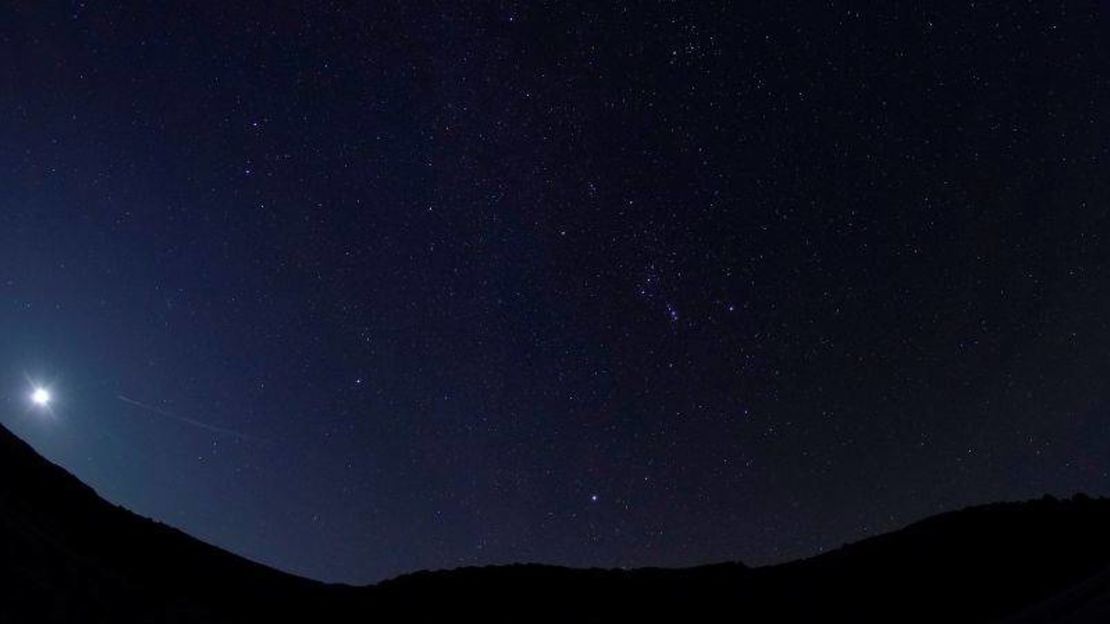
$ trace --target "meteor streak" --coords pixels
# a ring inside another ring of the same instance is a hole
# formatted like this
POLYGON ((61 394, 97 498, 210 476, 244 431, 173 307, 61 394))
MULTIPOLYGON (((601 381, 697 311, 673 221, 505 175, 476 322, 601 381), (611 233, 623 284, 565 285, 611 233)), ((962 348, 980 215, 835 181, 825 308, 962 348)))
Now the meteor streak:
POLYGON ((175 420, 195 427, 245 440, 253 440, 253 437, 231 429, 215 426, 190 418, 174 414, 168 411, 162 409, 131 398, 118 393, 117 398, 124 403, 140 408, 151 413, 175 420))

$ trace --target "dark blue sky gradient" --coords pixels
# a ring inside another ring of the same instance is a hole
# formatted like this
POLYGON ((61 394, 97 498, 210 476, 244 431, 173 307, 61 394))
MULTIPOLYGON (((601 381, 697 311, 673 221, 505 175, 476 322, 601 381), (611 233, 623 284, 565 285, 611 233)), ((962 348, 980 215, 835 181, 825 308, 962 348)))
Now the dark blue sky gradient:
POLYGON ((1106 4, 998 2, 911 6, 861 2, 423 3, 194 3, 167 7, 117 2, 6 3, 0 15, 0 421, 116 503, 259 561, 315 578, 363 583, 422 568, 527 561, 584 566, 685 565, 733 558, 756 564, 807 555, 962 504, 1076 491, 1110 495, 1109 377, 1110 42, 1106 4), (48 384, 56 398, 50 414, 29 407, 30 382, 48 384))

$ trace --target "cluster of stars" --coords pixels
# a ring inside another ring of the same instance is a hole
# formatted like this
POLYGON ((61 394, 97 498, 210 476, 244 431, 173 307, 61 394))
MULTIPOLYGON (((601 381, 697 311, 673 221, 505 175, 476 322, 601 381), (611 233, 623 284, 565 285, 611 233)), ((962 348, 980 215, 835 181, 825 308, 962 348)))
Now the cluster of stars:
POLYGON ((491 12, 452 2, 431 11, 377 11, 371 2, 343 11, 228 4, 218 11, 154 12, 140 22, 113 3, 95 3, 21 10, 0 42, 0 59, 25 59, 30 82, 6 99, 1 219, 11 260, 0 266, 0 321, 33 330, 4 342, 26 353, 61 353, 175 402, 126 405, 158 420, 171 414, 267 434, 267 445, 231 437, 214 452, 212 427, 159 427, 150 420, 113 421, 118 406, 78 400, 71 385, 18 386, 19 402, 40 415, 81 403, 87 448, 61 460, 119 462, 109 489, 138 511, 191 521, 188 529, 296 571, 331 580, 365 581, 450 562, 528 560, 585 565, 697 563, 725 557, 757 563, 813 552, 790 544, 847 541, 876 518, 915 519, 972 491, 1013 498, 1063 484, 1091 486, 1107 471, 1098 424, 1105 367, 1105 176, 1105 24, 1087 14, 1036 3, 953 4, 951 16, 852 11, 816 2, 768 10, 746 3, 508 3, 491 12), (126 466, 148 459, 182 487, 154 488, 126 466), (213 490, 235 510, 213 515, 213 490), (238 496, 241 491, 265 492, 264 506, 238 496))

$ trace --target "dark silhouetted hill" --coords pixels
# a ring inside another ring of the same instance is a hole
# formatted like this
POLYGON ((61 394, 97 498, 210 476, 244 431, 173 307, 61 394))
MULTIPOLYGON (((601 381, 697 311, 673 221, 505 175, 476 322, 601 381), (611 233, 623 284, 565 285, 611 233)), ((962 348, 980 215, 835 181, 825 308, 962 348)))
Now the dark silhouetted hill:
POLYGON ((0 426, 0 622, 206 622, 251 621, 261 618, 306 614, 342 604, 342 596, 349 588, 325 585, 270 569, 209 545, 176 530, 106 502, 69 473, 40 457, 33 449, 0 426))
POLYGON ((868 539, 810 559, 756 569, 737 563, 682 569, 586 570, 537 565, 518 565, 416 573, 364 588, 322 584, 276 571, 226 552, 109 503, 0 426, 0 622, 545 622, 823 622, 994 622, 1013 624, 1110 622, 1110 500, 1082 497, 987 505, 932 517, 895 532, 868 539))
POLYGON ((899 531, 868 539, 810 559, 756 569, 726 564, 678 570, 601 571, 519 566, 414 574, 383 583, 373 589, 381 595, 377 607, 394 612, 419 613, 419 619, 450 618, 452 612, 478 614, 477 621, 557 621, 908 622, 1031 622, 1110 623, 1110 500, 1078 497, 1063 501, 1050 498, 1024 503, 997 503, 931 517, 899 531), (435 599, 425 603, 415 600, 422 594, 435 599))

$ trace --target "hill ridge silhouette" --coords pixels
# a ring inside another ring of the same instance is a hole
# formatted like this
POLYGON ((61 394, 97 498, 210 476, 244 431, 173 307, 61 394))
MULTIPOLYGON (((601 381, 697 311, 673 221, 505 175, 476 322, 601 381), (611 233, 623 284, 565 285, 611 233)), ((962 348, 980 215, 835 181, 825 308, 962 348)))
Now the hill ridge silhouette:
POLYGON ((1087 623, 1110 620, 1110 499, 1084 496, 986 504, 928 517, 893 532, 870 537, 806 559, 759 567, 729 562, 687 568, 583 569, 528 563, 413 572, 365 587, 321 583, 266 567, 107 502, 63 468, 42 458, 26 443, 0 425, 0 582, 6 591, 0 603, 0 622, 242 622, 269 621, 360 622, 375 619, 501 621, 719 621, 721 615, 742 622, 798 622, 823 620, 927 622, 1087 623))

